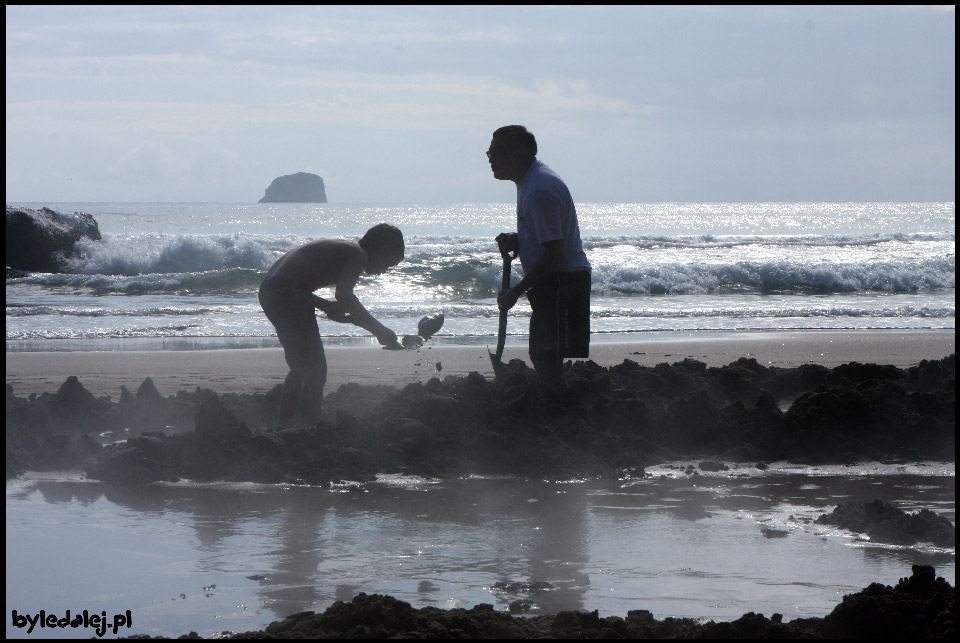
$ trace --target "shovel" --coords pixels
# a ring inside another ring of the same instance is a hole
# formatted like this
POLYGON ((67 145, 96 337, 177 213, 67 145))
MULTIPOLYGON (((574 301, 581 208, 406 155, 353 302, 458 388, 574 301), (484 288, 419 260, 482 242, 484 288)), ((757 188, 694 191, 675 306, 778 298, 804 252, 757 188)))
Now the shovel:
POLYGON ((406 335, 394 345, 382 347, 387 350, 419 349, 423 344, 427 340, 442 327, 444 320, 444 314, 441 312, 425 316, 418 323, 418 335, 406 335))
MULTIPOLYGON (((501 293, 510 289, 511 261, 519 255, 515 247, 515 237, 502 232, 496 239, 503 262, 503 272, 501 286, 501 293)), ((505 342, 508 310, 500 310, 498 334, 496 353, 491 353, 488 346, 488 352, 497 382, 501 379, 503 370, 502 359, 505 342)))

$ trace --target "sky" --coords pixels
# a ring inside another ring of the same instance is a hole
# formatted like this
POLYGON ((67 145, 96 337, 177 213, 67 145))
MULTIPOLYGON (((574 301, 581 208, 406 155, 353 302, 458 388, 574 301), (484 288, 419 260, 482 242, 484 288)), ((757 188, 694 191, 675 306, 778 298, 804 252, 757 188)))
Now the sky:
POLYGON ((494 180, 484 153, 497 126, 522 123, 536 135, 540 158, 564 179, 577 202, 602 202, 947 201, 955 200, 955 9, 951 6, 870 7, 386 6, 6 6, 6 198, 8 202, 257 202, 274 177, 303 171, 322 176, 330 203, 416 203, 511 202, 515 197, 514 183, 494 180))

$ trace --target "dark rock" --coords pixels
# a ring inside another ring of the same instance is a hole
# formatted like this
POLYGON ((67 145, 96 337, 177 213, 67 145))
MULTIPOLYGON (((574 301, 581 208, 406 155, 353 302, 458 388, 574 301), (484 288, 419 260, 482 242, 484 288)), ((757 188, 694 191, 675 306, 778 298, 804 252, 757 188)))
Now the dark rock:
POLYGON ((146 377, 133 395, 126 386, 121 386, 120 404, 115 408, 112 417, 115 423, 135 431, 185 430, 191 428, 197 405, 200 400, 181 390, 176 397, 165 398, 160 394, 151 378, 146 377))
POLYGON ((36 403, 24 406, 8 400, 8 414, 11 407, 20 407, 21 414, 20 418, 8 418, 8 428, 10 419, 20 419, 24 425, 43 432, 66 432, 70 434, 89 432, 99 432, 116 429, 116 423, 111 416, 112 404, 106 399, 98 399, 85 389, 76 376, 69 376, 54 395, 44 394, 35 399, 36 403))
POLYGON ((412 420, 399 425, 393 433, 392 438, 404 454, 410 457, 421 457, 428 454, 429 450, 436 438, 434 431, 427 425, 420 421, 412 420))
POLYGON ((121 385, 121 390, 119 402, 121 406, 130 405, 135 402, 135 398, 133 394, 125 385, 121 385))
POLYGON ((175 482, 178 478, 168 463, 164 462, 163 453, 159 456, 154 444, 146 445, 142 444, 117 446, 106 451, 105 455, 97 460, 87 471, 87 476, 92 479, 104 481, 131 484, 145 484, 165 480, 175 482))
POLYGON ((26 464, 30 469, 40 471, 49 471, 71 469, 81 466, 90 458, 98 454, 101 449, 99 443, 86 436, 74 437, 62 434, 56 434, 43 439, 38 449, 26 464))
POLYGON ((95 400, 94 396, 83 387, 76 376, 69 376, 58 390, 57 395, 63 406, 65 411, 72 413, 83 412, 83 410, 93 404, 95 400))
POLYGON ((322 178, 314 174, 300 172, 291 175, 287 175, 275 178, 265 192, 265 196, 260 199, 258 203, 326 203, 325 186, 322 178))
POLYGON ((198 444, 208 448, 214 449, 237 444, 251 437, 251 432, 243 422, 239 421, 235 415, 225 408, 219 397, 215 395, 206 399, 201 405, 195 417, 195 431, 198 444))
POLYGON ((459 425, 464 414, 464 406, 457 400, 450 396, 426 394, 413 408, 411 415, 436 429, 449 429, 459 425))
POLYGON ((147 401, 158 402, 164 400, 156 387, 151 377, 147 377, 140 386, 137 391, 135 398, 139 401, 147 401))
POLYGON ((244 446, 262 455, 272 455, 283 446, 283 441, 274 434, 258 433, 251 436, 244 444, 244 446))
POLYGON ((62 271, 66 259, 76 256, 76 243, 84 237, 98 242, 101 238, 97 223, 91 215, 83 213, 66 215, 47 208, 36 210, 6 206, 6 264, 8 268, 8 278, 12 278, 9 268, 21 271, 56 273, 62 271))

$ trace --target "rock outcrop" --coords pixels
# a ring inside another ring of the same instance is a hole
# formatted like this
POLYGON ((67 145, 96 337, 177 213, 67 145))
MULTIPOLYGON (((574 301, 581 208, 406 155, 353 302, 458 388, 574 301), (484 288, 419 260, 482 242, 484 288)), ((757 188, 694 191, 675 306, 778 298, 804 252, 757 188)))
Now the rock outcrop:
POLYGON ((318 175, 302 172, 294 174, 282 176, 273 180, 258 203, 327 203, 323 179, 318 175))
POLYGON ((84 237, 98 242, 101 238, 98 224, 91 215, 83 213, 63 214, 47 208, 36 210, 6 206, 6 264, 8 276, 12 270, 19 271, 57 273, 63 269, 65 259, 76 255, 76 243, 84 237))

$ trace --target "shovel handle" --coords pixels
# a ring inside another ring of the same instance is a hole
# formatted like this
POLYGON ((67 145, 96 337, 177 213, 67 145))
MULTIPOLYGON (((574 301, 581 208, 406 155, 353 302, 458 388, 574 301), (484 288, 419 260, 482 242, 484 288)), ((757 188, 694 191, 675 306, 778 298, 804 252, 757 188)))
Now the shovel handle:
MULTIPOLYGON (((519 254, 519 245, 516 233, 501 233, 495 238, 503 261, 503 271, 501 285, 501 292, 505 292, 510 289, 511 265, 512 260, 517 258, 519 254)), ((508 311, 501 310, 499 316, 499 323, 496 353, 488 353, 497 379, 500 380, 502 365, 501 358, 504 351, 508 311)))
MULTIPOLYGON (((499 363, 504 350, 508 312, 507 310, 501 310, 499 314, 499 319, 498 336, 496 352, 496 361, 499 363)), ((501 249, 503 260, 503 271, 501 287, 501 292, 505 292, 510 289, 511 266, 512 258, 509 252, 505 252, 501 249)))
POLYGON ((503 261, 503 272, 501 286, 501 291, 504 292, 510 289, 510 269, 512 260, 517 258, 519 253, 518 241, 516 233, 501 233, 495 238, 503 261))

